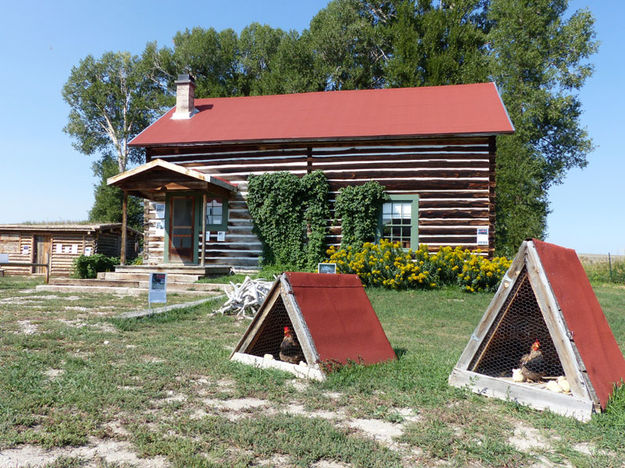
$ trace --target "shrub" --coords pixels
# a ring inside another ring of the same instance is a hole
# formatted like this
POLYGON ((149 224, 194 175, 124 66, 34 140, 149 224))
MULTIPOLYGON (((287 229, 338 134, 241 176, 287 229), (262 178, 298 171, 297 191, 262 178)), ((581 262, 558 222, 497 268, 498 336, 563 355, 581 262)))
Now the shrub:
POLYGON ((76 258, 73 263, 73 276, 79 278, 96 278, 98 272, 110 271, 114 270, 115 265, 119 264, 119 258, 115 257, 110 257, 100 254, 93 254, 95 255, 88 256, 82 255, 76 258))
POLYGON ((254 224, 254 231, 258 236, 263 246, 263 265, 293 265, 299 268, 310 268, 324 258, 327 221, 330 215, 328 201, 329 187, 325 175, 320 171, 315 171, 300 178, 288 172, 278 172, 250 176, 249 181, 247 202, 254 224))
POLYGON ((512 261, 502 256, 490 260, 476 253, 458 248, 443 247, 436 254, 430 254, 426 246, 422 245, 415 251, 401 248, 399 242, 393 243, 383 239, 379 244, 363 243, 361 250, 350 247, 337 249, 332 247, 326 252, 330 257, 329 261, 335 263, 339 272, 357 274, 365 286, 380 286, 392 289, 431 289, 446 285, 461 285, 466 292, 494 291, 512 261))
POLYGON ((335 216, 341 219, 342 247, 350 246, 353 248, 361 246, 364 242, 373 241, 375 237, 381 209, 384 201, 388 199, 388 195, 384 191, 385 187, 374 181, 370 181, 362 185, 347 186, 340 190, 335 202, 335 216))

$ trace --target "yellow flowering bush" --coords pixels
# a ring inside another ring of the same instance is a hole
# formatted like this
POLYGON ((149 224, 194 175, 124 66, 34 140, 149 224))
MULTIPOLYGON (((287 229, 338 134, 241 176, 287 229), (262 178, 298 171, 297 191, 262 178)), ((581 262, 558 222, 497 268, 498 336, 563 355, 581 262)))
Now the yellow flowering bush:
POLYGON ((404 250, 400 245, 383 239, 379 244, 364 243, 361 249, 330 247, 327 251, 329 261, 337 264, 338 272, 357 274, 365 286, 380 286, 392 289, 433 289, 442 285, 459 284, 468 292, 495 290, 511 261, 502 256, 491 260, 465 249, 446 247, 441 248, 438 252, 431 254, 426 246, 422 245, 416 250, 404 250))
POLYGON ((495 291, 503 276, 510 266, 511 261, 505 257, 496 257, 491 260, 479 255, 472 255, 462 266, 461 272, 458 276, 458 282, 467 292, 486 291, 495 291))
POLYGON ((378 245, 368 242, 364 243, 362 249, 357 251, 349 247, 347 249, 330 247, 327 252, 332 263, 336 263, 339 272, 357 274, 365 286, 381 286, 392 289, 399 289, 416 288, 429 289, 437 287, 437 281, 428 270, 423 268, 415 259, 414 251, 404 251, 398 242, 394 243, 383 239, 378 245))

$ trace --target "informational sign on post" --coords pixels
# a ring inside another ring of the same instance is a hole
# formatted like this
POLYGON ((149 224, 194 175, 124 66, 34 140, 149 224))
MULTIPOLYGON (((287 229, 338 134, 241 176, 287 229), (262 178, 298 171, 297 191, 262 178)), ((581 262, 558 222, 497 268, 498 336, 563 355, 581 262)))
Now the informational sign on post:
POLYGON ((149 306, 153 303, 166 303, 166 291, 167 273, 159 273, 151 272, 150 277, 148 300, 149 306))
POLYGON ((336 263, 318 263, 318 273, 332 274, 336 274, 336 263))
POLYGON ((489 228, 487 227, 478 227, 477 230, 477 245, 480 246, 489 245, 489 228))

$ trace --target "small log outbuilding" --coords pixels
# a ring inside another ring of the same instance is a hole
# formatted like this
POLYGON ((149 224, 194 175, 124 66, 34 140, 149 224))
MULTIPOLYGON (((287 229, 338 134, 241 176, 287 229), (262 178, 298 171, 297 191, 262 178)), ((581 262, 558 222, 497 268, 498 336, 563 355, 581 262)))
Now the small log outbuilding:
POLYGON ((475 392, 503 399, 507 399, 539 409, 546 409, 585 421, 589 420, 593 412, 604 410, 615 386, 622 384, 625 377, 625 361, 575 251, 534 239, 523 243, 492 301, 449 378, 449 384, 459 387, 467 386, 475 392), (541 351, 533 369, 539 377, 526 382, 522 375, 515 380, 513 369, 521 367, 521 360, 530 350, 533 342, 538 342, 541 351), (565 379, 566 387, 556 385, 559 379, 565 379))
MULTIPOLYGON (((8 263, 0 267, 7 275, 16 275, 45 274, 46 267, 40 266, 12 266, 11 263, 25 263, 50 264, 50 276, 70 276, 74 259, 82 255, 102 254, 115 257, 120 257, 122 237, 121 223, 110 224, 24 224, 0 225, 0 254, 5 254, 8 258, 8 263)), ((130 258, 135 257, 138 251, 138 244, 142 234, 131 228, 126 228, 126 250, 130 258)))
MULTIPOLYGON (((118 187, 128 194, 146 198, 144 264, 220 265, 241 269, 256 268, 263 248, 254 231, 247 205, 247 189, 249 176, 285 170, 299 176, 319 169, 326 175, 333 201, 341 188, 374 180, 385 186, 389 198, 378 221, 379 237, 399 242, 407 249, 422 244, 435 251, 443 246, 457 246, 492 253, 494 249, 496 136, 514 131, 494 83, 430 87, 320 92, 267 96, 194 99, 194 78, 184 74, 177 80, 177 105, 137 136, 129 145, 145 149, 146 164, 109 179, 108 183, 118 187)), ((340 245, 342 227, 338 222, 330 227, 326 242, 331 245, 340 245)))
POLYGON ((366 364, 372 364, 396 359, 395 353, 388 340, 373 308, 357 275, 286 272, 276 280, 261 307, 231 355, 230 359, 259 367, 277 368, 304 377, 324 381, 326 372, 351 362, 366 364), (289 327, 294 333, 303 356, 302 364, 291 364, 279 360, 280 345, 284 337, 284 327, 289 327))

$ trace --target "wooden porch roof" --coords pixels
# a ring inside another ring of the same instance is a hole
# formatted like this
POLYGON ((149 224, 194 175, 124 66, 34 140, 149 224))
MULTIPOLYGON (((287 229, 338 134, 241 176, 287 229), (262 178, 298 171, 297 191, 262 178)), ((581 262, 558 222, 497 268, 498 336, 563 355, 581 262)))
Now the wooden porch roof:
POLYGON ((116 186, 130 194, 149 199, 156 193, 160 193, 172 191, 189 190, 208 191, 223 194, 236 191, 237 187, 229 182, 193 169, 187 168, 159 159, 155 160, 107 179, 107 184, 116 186))

